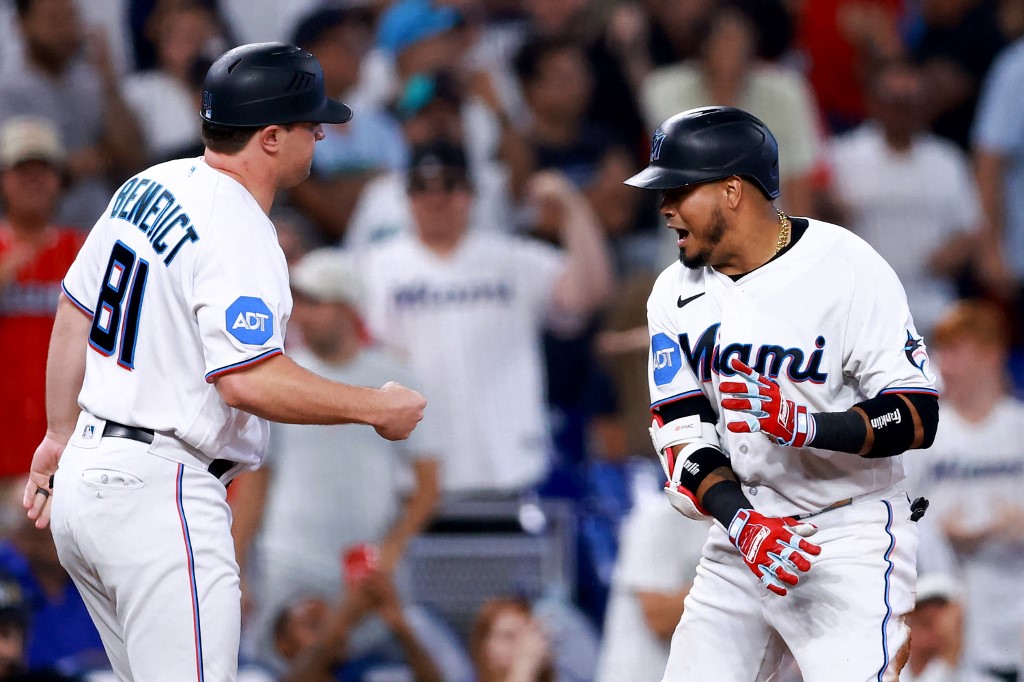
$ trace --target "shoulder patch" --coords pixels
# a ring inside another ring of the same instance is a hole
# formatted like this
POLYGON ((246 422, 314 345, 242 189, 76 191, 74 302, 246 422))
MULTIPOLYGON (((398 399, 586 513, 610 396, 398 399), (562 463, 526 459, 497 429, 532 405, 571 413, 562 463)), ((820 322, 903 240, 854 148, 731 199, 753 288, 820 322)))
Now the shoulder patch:
POLYGON ((926 379, 928 378, 925 369, 928 358, 925 348, 923 346, 923 339, 919 337, 915 338, 911 331, 907 328, 907 338, 903 350, 908 361, 913 366, 919 370, 926 379))
POLYGON ((239 341, 247 345, 262 345, 273 336, 274 320, 268 307, 260 298, 247 296, 240 296, 226 309, 225 322, 227 331, 239 341))
POLYGON ((674 379, 681 367, 681 355, 680 348, 677 342, 664 333, 656 333, 651 340, 651 349, 653 361, 653 377, 656 385, 661 386, 668 384, 674 379))

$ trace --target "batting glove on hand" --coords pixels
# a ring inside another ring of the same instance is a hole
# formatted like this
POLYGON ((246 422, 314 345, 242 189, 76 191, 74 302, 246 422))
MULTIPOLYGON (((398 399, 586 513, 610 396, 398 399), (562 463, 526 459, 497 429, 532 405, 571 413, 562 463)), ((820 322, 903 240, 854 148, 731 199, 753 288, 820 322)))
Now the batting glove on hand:
POLYGON ((787 446, 802 447, 814 438, 814 420, 806 407, 787 399, 782 395, 780 386, 776 381, 757 372, 734 357, 731 363, 732 369, 745 378, 745 381, 723 381, 719 388, 723 396, 722 408, 742 413, 740 420, 727 422, 727 428, 734 433, 747 433, 762 432, 774 443, 787 446))
POLYGON ((820 547, 803 539, 814 534, 818 529, 810 523, 799 523, 793 518, 766 517, 751 509, 740 509, 729 526, 728 533, 733 545, 739 549, 745 563, 769 590, 781 596, 787 595, 787 586, 796 586, 799 580, 797 571, 806 572, 812 567, 806 554, 817 556, 821 551, 820 547))

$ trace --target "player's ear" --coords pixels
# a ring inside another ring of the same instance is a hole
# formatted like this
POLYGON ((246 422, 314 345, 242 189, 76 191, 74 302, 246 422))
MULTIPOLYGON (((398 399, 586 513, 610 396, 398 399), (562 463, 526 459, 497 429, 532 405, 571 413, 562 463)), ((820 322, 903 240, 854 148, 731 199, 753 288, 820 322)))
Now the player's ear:
POLYGON ((276 125, 269 125, 259 130, 257 135, 261 148, 268 153, 274 153, 279 149, 283 130, 282 126, 276 125))
POLYGON ((744 188, 744 184, 742 180, 739 176, 731 176, 724 181, 722 185, 722 189, 727 207, 735 210, 738 206, 743 195, 744 188))

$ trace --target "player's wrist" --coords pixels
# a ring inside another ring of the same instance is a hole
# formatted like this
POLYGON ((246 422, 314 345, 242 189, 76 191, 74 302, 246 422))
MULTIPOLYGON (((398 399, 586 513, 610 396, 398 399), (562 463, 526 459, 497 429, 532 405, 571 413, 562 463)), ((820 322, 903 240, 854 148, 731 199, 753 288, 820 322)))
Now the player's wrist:
POLYGON ((717 483, 710 487, 703 495, 700 501, 701 505, 705 511, 722 524, 724 528, 729 529, 738 513, 743 510, 752 510, 753 506, 743 492, 738 482, 729 480, 717 483))
POLYGON ((814 435, 808 439, 807 444, 822 449, 852 453, 859 453, 864 446, 867 435, 867 427, 863 416, 853 411, 825 412, 813 414, 814 426, 814 435))

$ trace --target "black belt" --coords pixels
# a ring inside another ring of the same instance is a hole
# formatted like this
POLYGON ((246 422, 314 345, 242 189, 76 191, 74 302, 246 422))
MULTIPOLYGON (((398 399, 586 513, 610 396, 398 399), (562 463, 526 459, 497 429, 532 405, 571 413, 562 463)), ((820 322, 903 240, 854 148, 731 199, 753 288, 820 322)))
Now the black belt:
MULTIPOLYGON (((102 437, 124 438, 148 444, 153 443, 155 430, 128 426, 107 420, 103 430, 102 437)), ((220 479, 230 470, 236 466, 237 462, 225 459, 214 459, 208 467, 208 472, 220 479)))

